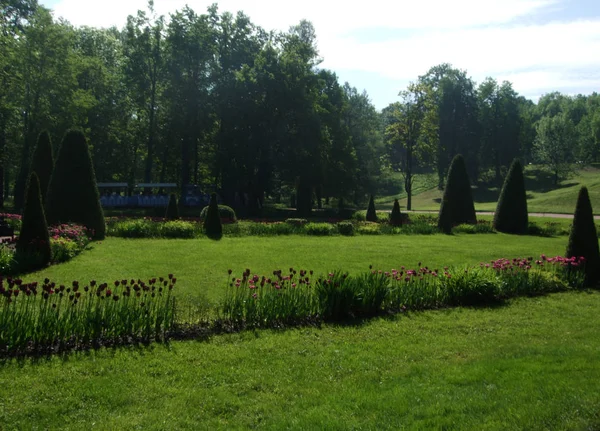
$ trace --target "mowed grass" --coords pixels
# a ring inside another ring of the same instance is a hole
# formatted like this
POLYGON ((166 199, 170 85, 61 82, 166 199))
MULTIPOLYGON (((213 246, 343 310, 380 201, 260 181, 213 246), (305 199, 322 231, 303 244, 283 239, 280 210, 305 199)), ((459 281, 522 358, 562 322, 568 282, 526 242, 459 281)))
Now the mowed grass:
POLYGON ((600 293, 574 292, 534 298, 521 298, 499 308, 438 310, 376 319, 352 326, 328 326, 281 331, 263 331, 217 336, 207 341, 172 342, 169 346, 155 345, 149 348, 121 348, 39 360, 5 361, 0 367, 0 429, 104 430, 123 429, 165 430, 178 429, 333 429, 430 429, 519 430, 523 429, 590 430, 600 429, 600 333, 597 325, 600 308, 600 293))
POLYGON ((177 278, 176 295, 185 302, 189 298, 205 298, 212 302, 220 300, 224 294, 228 278, 227 271, 231 268, 238 277, 248 267, 255 274, 268 275, 277 269, 287 270, 291 267, 298 269, 314 270, 316 274, 326 274, 331 271, 342 270, 357 273, 367 271, 371 264, 377 269, 388 270, 402 266, 415 268, 419 262, 432 268, 473 265, 504 257, 538 257, 543 253, 549 255, 564 255, 567 243, 567 237, 547 238, 498 234, 437 235, 394 235, 343 237, 314 237, 304 236, 225 238, 217 242, 205 238, 192 240, 171 240, 151 239, 139 240, 112 238, 91 245, 91 249, 67 263, 50 267, 42 271, 27 275, 25 281, 41 281, 46 277, 58 283, 70 283, 74 280, 86 283, 93 279, 102 282, 135 278, 147 279, 173 273, 177 278))
MULTIPOLYGON (((537 167, 527 167, 525 174, 529 213, 550 213, 573 214, 575 209, 579 188, 584 185, 588 187, 590 198, 595 214, 600 214, 600 169, 591 167, 579 170, 569 178, 560 182, 558 186, 553 185, 552 176, 546 171, 537 167)), ((416 184, 418 185, 414 192, 412 204, 414 210, 439 210, 441 200, 443 192, 437 189, 436 177, 432 174, 417 176, 416 184)), ((493 188, 477 187, 472 189, 476 211, 495 211, 501 188, 493 188)), ((382 197, 376 200, 377 209, 392 209, 394 198, 399 198, 402 209, 406 208, 406 196, 404 192, 394 196, 382 197)))

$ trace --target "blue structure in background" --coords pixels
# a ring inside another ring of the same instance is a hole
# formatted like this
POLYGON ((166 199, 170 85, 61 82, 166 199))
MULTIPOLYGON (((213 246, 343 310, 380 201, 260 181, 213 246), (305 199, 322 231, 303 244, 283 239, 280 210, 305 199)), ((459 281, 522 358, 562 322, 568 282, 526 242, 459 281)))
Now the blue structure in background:
MULTIPOLYGON (((145 208, 160 207, 167 207, 169 201, 170 193, 174 192, 177 188, 176 183, 145 183, 137 184, 134 188, 133 194, 129 197, 128 193, 129 185, 126 183, 97 183, 100 194, 100 200, 102 207, 109 208, 118 208, 141 207, 145 208)), ((210 199, 209 195, 200 191, 199 187, 195 185, 188 185, 184 187, 182 198, 184 206, 191 207, 203 207, 207 205, 210 199)))

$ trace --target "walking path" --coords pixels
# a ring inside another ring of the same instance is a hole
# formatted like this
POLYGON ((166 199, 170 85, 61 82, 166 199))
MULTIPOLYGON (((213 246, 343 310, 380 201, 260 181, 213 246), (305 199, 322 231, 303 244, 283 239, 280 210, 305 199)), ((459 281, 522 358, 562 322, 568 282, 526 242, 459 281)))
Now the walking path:
MULTIPOLYGON (((574 214, 546 213, 529 213, 529 216, 534 217, 544 217, 555 218, 572 219, 574 214)), ((429 210, 415 210, 411 211, 404 211, 410 213, 437 214, 439 211, 429 210)), ((481 215, 494 215, 494 212, 476 211, 476 214, 481 215)), ((600 220, 600 215, 595 215, 594 218, 596 220, 600 220)))

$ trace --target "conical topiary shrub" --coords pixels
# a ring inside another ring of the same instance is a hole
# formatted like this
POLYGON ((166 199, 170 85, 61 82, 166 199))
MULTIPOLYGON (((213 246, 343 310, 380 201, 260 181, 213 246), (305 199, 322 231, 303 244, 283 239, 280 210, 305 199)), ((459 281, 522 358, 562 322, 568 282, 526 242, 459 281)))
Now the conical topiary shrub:
POLYGON ((169 202, 167 208, 165 218, 169 220, 174 220, 179 218, 179 210, 178 208, 176 195, 173 192, 170 196, 169 202))
POLYGON ((500 232, 516 234, 526 234, 528 230, 528 214, 526 193, 522 166, 518 159, 515 159, 511 165, 504 183, 499 199, 494 217, 493 224, 494 228, 500 232))
POLYGON ((53 225, 70 222, 83 225, 92 231, 94 239, 103 239, 105 235, 105 222, 98 191, 95 174, 86 138, 81 131, 72 130, 67 132, 61 145, 48 189, 46 204, 46 213, 48 224, 53 225))
POLYGON ((402 223, 402 216, 398 199, 395 199, 392 211, 390 215, 390 224, 393 226, 400 226, 402 223))
POLYGON ((16 244, 15 259, 19 270, 27 271, 44 267, 51 261, 51 251, 49 234, 41 198, 39 180, 35 172, 32 172, 27 185, 25 204, 23 213, 21 230, 16 244))
POLYGON ((461 155, 456 155, 451 163, 441 204, 438 221, 438 226, 444 233, 450 233, 454 225, 463 224, 476 224, 476 218, 470 183, 464 159, 461 155))
POLYGON ((600 279, 600 253, 596 228, 594 221, 593 212, 587 188, 584 186, 580 190, 577 202, 566 254, 567 257, 579 257, 583 256, 586 260, 585 264, 586 280, 586 285, 591 286, 597 286, 600 279))
POLYGON ((370 198, 368 207, 366 215, 366 220, 372 222, 377 222, 377 217, 376 210, 375 208, 373 195, 371 195, 370 198))
POLYGON ((45 204, 48 187, 54 167, 54 160, 52 146, 50 136, 46 130, 40 133, 33 155, 31 167, 31 172, 35 172, 39 179, 40 187, 40 191, 42 199, 42 203, 45 204))
POLYGON ((212 193, 204 222, 204 230, 207 236, 212 239, 218 240, 222 238, 222 226, 218 206, 216 193, 212 193))

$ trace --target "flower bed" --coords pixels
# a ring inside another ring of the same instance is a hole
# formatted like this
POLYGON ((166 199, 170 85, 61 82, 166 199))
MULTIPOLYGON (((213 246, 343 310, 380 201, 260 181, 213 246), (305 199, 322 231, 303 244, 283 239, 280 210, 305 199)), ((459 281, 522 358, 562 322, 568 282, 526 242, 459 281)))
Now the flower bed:
POLYGON ((533 258, 501 259, 476 267, 432 269, 419 264, 417 270, 403 267, 385 272, 371 269, 368 273, 352 276, 342 272, 332 272, 326 276, 314 277, 312 271, 290 269, 284 274, 280 269, 267 276, 253 275, 247 268, 240 278, 229 278, 226 298, 223 303, 221 313, 225 320, 235 326, 252 327, 264 327, 294 324, 298 322, 315 320, 336 321, 357 316, 366 316, 383 312, 392 312, 464 305, 485 305, 521 295, 539 294, 584 287, 584 273, 579 270, 585 263, 583 258, 543 257, 535 262, 533 258))
POLYGON ((151 279, 146 282, 139 280, 118 280, 111 284, 92 282, 85 284, 73 281, 71 286, 57 285, 46 278, 43 283, 23 283, 21 279, 0 278, 0 355, 49 352, 90 345, 101 345, 120 341, 162 339, 174 322, 174 299, 171 293, 177 279, 171 275, 167 278, 151 279))

